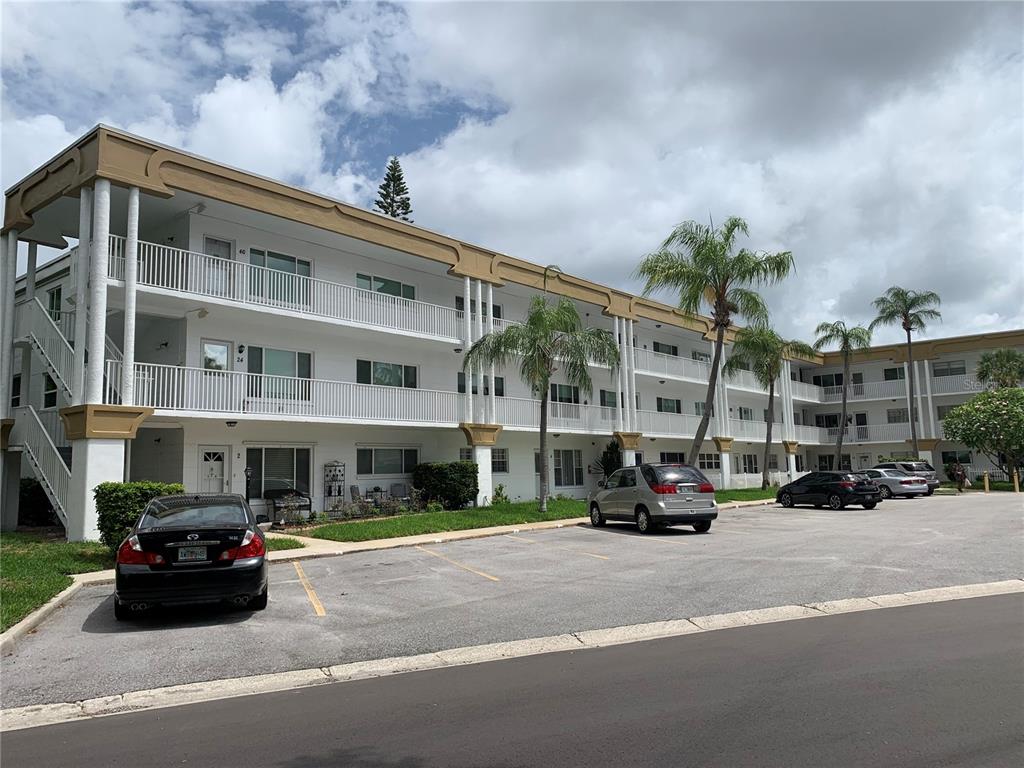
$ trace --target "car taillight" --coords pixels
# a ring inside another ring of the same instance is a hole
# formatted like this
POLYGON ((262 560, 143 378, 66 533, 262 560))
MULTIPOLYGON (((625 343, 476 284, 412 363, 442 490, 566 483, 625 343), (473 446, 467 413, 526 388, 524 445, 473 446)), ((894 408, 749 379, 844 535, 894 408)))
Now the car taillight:
POLYGON ((223 560, 230 560, 250 558, 264 555, 266 550, 263 538, 255 534, 253 530, 248 530, 244 536, 239 546, 223 551, 218 559, 223 560))
POLYGON ((650 485, 652 491, 658 494, 676 494, 677 490, 675 485, 663 484, 650 485))
POLYGON ((699 493, 715 493, 714 485, 708 482, 704 482, 699 485, 698 490, 699 493))
POLYGON ((839 484, 840 487, 846 489, 851 489, 855 488, 855 483, 851 481, 840 481, 839 484))
POLYGON ((144 552, 137 536, 133 535, 124 541, 118 551, 116 560, 118 564, 158 565, 166 562, 162 555, 150 552, 144 552))
POLYGON ((903 485, 912 485, 917 484, 918 481, 911 479, 902 479, 904 480, 900 480, 900 484, 903 485))

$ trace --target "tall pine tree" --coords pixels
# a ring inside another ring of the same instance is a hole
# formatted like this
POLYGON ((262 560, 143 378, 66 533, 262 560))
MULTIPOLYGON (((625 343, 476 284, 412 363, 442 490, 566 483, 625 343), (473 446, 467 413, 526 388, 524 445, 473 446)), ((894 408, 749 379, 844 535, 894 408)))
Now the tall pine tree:
POLYGON ((391 158, 388 164, 385 177, 378 190, 378 196, 374 205, 376 211, 403 221, 412 222, 409 216, 412 212, 411 201, 408 188, 404 180, 403 172, 397 156, 391 158))

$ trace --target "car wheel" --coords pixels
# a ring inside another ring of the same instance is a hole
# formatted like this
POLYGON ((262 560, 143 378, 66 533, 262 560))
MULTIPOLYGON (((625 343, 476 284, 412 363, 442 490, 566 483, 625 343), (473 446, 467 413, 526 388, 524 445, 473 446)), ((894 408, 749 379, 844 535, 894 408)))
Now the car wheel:
POLYGON ((590 511, 590 520, 592 525, 596 527, 603 527, 606 523, 606 518, 601 514, 597 504, 592 504, 590 511))
POLYGON ((645 534, 651 533, 656 530, 656 526, 653 521, 649 513, 646 509, 642 508, 636 512, 636 524, 639 531, 645 534))
POLYGON ((694 531, 698 533, 705 533, 709 531, 711 527, 711 521, 700 521, 693 524, 694 531))
POLYGON ((247 607, 255 611, 263 610, 267 607, 269 594, 269 588, 265 587, 262 593, 248 602, 247 607))
POLYGON ((930 488, 926 491, 925 496, 929 496, 933 495, 934 491, 935 490, 929 487, 930 488))
POLYGON ((889 487, 885 485, 881 485, 879 489, 880 494, 882 499, 891 499, 893 495, 892 491, 889 487))
POLYGON ((779 501, 783 507, 790 508, 794 506, 793 496, 788 492, 783 492, 785 493, 780 494, 779 501))
POLYGON ((130 611, 127 606, 123 606, 115 597, 114 602, 114 616, 116 621, 124 621, 128 619, 130 615, 130 611))
POLYGON ((871 503, 866 503, 862 505, 865 510, 871 510, 875 508, 877 504, 876 502, 869 502, 871 503))
POLYGON ((833 494, 828 497, 828 505, 831 509, 836 510, 842 509, 845 505, 841 497, 837 494, 833 494))

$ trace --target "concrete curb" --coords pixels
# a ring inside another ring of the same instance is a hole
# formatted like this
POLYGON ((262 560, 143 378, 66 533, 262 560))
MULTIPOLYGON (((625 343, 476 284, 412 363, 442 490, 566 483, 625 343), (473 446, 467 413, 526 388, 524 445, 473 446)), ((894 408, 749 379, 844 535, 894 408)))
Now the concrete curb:
POLYGON ((17 730, 97 717, 343 682, 549 653, 583 650, 718 630, 935 602, 1024 592, 1024 578, 1005 581, 922 590, 897 594, 777 607, 586 631, 439 651, 410 656, 374 660, 240 678, 186 684, 79 701, 26 706, 0 711, 0 732, 17 730))
POLYGON ((72 583, 67 587, 23 619, 9 628, 0 635, 0 656, 10 654, 19 640, 32 631, 44 620, 74 596, 83 586, 82 582, 72 576, 72 583))

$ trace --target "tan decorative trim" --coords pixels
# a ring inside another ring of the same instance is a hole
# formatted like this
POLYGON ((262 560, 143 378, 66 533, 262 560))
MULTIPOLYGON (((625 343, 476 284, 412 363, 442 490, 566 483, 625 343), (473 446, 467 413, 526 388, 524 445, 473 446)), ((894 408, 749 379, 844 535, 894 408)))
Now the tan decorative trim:
POLYGON ((713 437, 712 439, 720 453, 730 453, 734 440, 732 437, 713 437))
POLYGON ((0 420, 0 450, 7 450, 9 446, 9 440, 10 434, 15 422, 14 418, 5 418, 0 420))
MULTIPOLYGON (((919 450, 931 451, 935 449, 941 441, 939 439, 931 438, 918 438, 918 446, 919 450)), ((906 442, 912 445, 912 441, 908 439, 906 442)))
POLYGON ((783 440, 782 443, 784 451, 787 455, 794 455, 798 454, 799 450, 799 441, 791 441, 783 440))
POLYGON ((458 425, 466 437, 468 446, 494 446, 497 442, 499 436, 502 430, 502 425, 469 423, 464 422, 458 425))
MULTIPOLYGON (((913 356, 915 360, 930 360, 946 354, 985 349, 993 349, 1005 347, 1024 347, 1024 329, 927 340, 913 341, 913 356)), ((900 343, 875 347, 852 355, 851 362, 856 363, 875 361, 907 362, 906 343, 900 343)), ((823 364, 829 366, 842 365, 842 354, 833 351, 825 353, 823 364)))
POLYGON ((85 404, 61 409, 60 413, 65 429, 67 439, 74 440, 94 438, 111 439, 134 439, 139 426, 154 412, 154 408, 132 406, 85 404))
POLYGON ((614 436, 619 445, 620 450, 627 450, 634 451, 640 448, 639 444, 643 434, 639 432, 613 432, 614 436))

